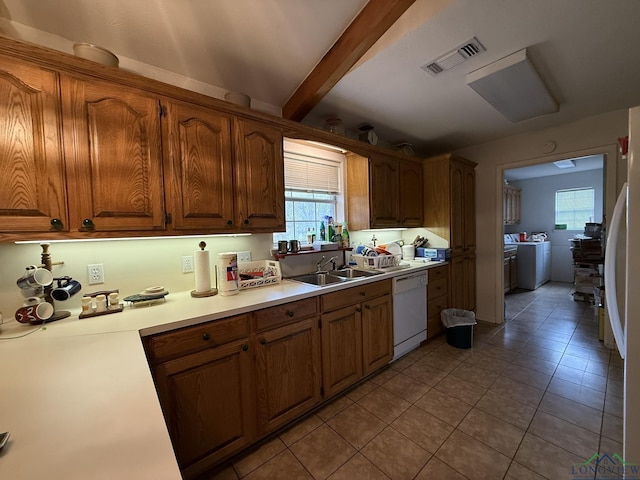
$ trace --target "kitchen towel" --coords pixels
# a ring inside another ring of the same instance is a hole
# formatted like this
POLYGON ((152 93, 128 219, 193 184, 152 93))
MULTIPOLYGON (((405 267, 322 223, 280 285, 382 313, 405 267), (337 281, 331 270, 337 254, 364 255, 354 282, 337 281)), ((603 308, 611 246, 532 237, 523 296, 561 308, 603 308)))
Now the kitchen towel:
POLYGON ((195 292, 200 293, 208 292, 211 290, 210 263, 209 251, 205 250, 195 250, 194 255, 195 281, 195 292))

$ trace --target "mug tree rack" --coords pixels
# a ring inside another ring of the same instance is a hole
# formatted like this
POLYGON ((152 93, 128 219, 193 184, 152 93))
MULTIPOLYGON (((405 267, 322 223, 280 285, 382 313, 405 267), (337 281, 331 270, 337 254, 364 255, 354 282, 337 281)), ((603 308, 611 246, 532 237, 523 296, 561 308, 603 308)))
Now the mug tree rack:
MULTIPOLYGON (((45 321, 47 323, 69 317, 71 313, 65 310, 55 310, 55 305, 54 300, 51 295, 51 291, 53 290, 53 283, 44 288, 45 301, 51 304, 54 308, 54 312, 53 316, 45 321)), ((53 262, 49 250, 50 244, 42 243, 41 245, 42 249, 41 260, 39 267, 44 268, 52 272, 53 266, 62 265, 65 263, 62 261, 53 262)))

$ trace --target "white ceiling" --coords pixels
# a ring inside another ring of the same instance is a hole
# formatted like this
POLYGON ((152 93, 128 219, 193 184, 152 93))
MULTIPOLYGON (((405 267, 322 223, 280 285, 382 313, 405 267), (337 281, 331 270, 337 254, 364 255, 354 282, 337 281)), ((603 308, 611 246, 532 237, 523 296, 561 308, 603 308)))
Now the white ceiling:
POLYGON ((569 174, 591 170, 603 169, 604 163, 604 159, 603 155, 592 155, 571 159, 575 162, 575 167, 562 169, 557 167, 553 162, 518 168, 505 170, 504 175, 504 180, 513 181, 565 174, 569 174))
MULTIPOLYGON (((526 131, 567 123, 581 118, 640 104, 640 62, 636 51, 640 40, 640 0, 417 0, 389 33, 330 92, 302 122, 321 128, 328 116, 338 115, 352 132, 362 123, 371 123, 383 141, 393 144, 410 141, 422 155, 455 149, 526 131), (560 105, 560 112, 513 124, 501 115, 465 84, 466 74, 506 56, 527 46, 531 59, 560 105), (476 36, 487 51, 436 77, 431 77, 419 67, 476 36), (445 5, 441 10, 424 13, 432 4, 445 5)), ((121 56, 148 64, 227 90, 241 91, 262 102, 281 108, 287 100, 365 4, 367 0, 153 0, 0 0, 0 16, 16 23, 4 22, 4 34, 20 37, 20 30, 5 26, 21 24, 68 39, 98 44, 121 56)))

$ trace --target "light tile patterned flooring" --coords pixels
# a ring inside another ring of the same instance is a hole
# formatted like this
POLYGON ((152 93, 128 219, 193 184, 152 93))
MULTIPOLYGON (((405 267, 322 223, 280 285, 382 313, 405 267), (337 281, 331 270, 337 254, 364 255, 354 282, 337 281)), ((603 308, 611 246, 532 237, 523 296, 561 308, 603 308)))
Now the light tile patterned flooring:
POLYGON ((595 453, 622 453, 622 418, 623 364, 617 352, 607 350, 599 339, 593 306, 571 300, 571 284, 551 283, 531 292, 520 291, 506 296, 506 323, 502 325, 480 324, 475 327, 473 349, 451 348, 442 337, 430 342, 394 363, 390 367, 213 477, 217 479, 329 479, 333 480, 386 479, 472 479, 573 479, 571 467, 587 460, 595 453))

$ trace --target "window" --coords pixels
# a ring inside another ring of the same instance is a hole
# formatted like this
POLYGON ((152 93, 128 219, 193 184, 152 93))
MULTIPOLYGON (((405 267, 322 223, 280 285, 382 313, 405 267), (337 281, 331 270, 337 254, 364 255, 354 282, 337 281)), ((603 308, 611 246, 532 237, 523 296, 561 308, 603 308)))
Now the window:
POLYGON ((285 150, 284 155, 286 232, 274 233, 273 237, 274 241, 295 239, 300 240, 302 244, 306 244, 309 230, 313 231, 319 238, 320 223, 327 215, 337 220, 341 217, 342 195, 342 165, 343 155, 314 148, 304 148, 305 154, 298 153, 301 148, 297 145, 296 152, 285 150))
POLYGON ((593 222, 594 216, 595 193, 593 188, 581 188, 577 189, 560 190, 556 192, 555 224, 567 224, 567 230, 583 230, 586 222, 593 222))

